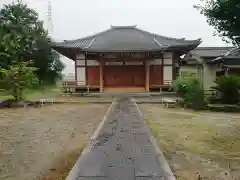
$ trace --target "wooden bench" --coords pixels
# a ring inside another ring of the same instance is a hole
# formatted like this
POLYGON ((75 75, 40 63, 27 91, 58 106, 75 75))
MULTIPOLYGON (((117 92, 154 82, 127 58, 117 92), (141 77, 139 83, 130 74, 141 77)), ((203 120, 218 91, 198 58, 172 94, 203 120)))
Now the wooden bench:
POLYGON ((173 107, 171 108, 175 107, 176 103, 177 105, 177 101, 169 98, 163 98, 162 101, 162 105, 163 103, 164 107, 168 107, 166 108, 173 107))
POLYGON ((240 112, 240 107, 239 105, 231 104, 208 104, 207 107, 209 110, 223 112, 240 112))
POLYGON ((41 106, 42 106, 47 103, 51 103, 53 106, 54 100, 52 99, 40 99, 40 102, 41 106))
POLYGON ((76 92, 76 89, 80 88, 86 90, 86 92, 81 92, 82 94, 86 94, 86 93, 88 94, 90 90, 90 88, 85 81, 63 81, 62 86, 63 92, 66 93, 72 94, 72 93, 76 92))

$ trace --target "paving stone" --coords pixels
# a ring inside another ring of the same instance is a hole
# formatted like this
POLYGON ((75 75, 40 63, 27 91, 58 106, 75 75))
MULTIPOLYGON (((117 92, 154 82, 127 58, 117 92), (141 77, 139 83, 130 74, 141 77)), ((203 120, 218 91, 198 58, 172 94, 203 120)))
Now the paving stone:
POLYGON ((165 177, 161 176, 140 176, 142 177, 137 176, 136 178, 135 176, 135 180, 166 180, 165 177))
POLYGON ((134 170, 136 170, 132 167, 124 166, 120 166, 116 167, 109 167, 108 170, 107 175, 107 179, 105 180, 135 180, 135 174, 134 170))
POLYGON ((127 99, 122 99, 120 98, 117 103, 116 107, 109 116, 98 138, 93 142, 94 146, 93 150, 84 157, 82 161, 81 169, 79 169, 79 176, 77 180, 101 180, 105 178, 105 180, 159 180, 163 177, 163 172, 160 165, 157 160, 157 155, 151 143, 150 144, 149 129, 144 122, 144 121, 139 114, 133 102, 127 99))
POLYGON ((107 158, 107 155, 104 147, 100 147, 102 148, 95 148, 89 153, 83 155, 80 159, 79 165, 80 163, 79 169, 78 176, 97 176, 106 176, 105 171, 106 167, 107 169, 107 165, 105 162, 107 158))
POLYGON ((94 176, 96 177, 79 177, 75 180, 106 180, 106 179, 105 175, 104 177, 98 177, 94 176))

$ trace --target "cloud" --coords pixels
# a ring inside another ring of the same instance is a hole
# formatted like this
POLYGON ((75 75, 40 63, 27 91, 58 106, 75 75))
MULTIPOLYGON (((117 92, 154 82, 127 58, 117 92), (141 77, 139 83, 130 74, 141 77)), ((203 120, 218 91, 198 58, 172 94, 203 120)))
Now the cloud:
MULTIPOLYGON (((214 29, 207 24, 205 17, 200 14, 197 10, 193 8, 193 4, 198 4, 201 0, 119 0, 59 0, 51 0, 52 6, 52 18, 54 27, 53 38, 57 40, 72 39, 79 38, 102 31, 110 27, 110 25, 138 25, 139 28, 162 35, 174 37, 184 37, 188 39, 196 39, 201 37, 203 40, 202 46, 222 46, 227 44, 222 42, 221 38, 213 36, 214 29)), ((48 0, 22 0, 27 3, 38 12, 41 19, 45 21, 45 26, 47 27, 48 0)), ((73 71, 73 65, 71 60, 62 60, 67 64, 69 71, 73 71)), ((10 0, 1 0, 0 5, 13 2, 10 0)))

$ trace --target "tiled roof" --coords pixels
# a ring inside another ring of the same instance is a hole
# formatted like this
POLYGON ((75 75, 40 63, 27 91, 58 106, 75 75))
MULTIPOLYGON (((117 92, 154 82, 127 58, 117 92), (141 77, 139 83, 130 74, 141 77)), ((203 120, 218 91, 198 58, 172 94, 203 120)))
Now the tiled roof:
POLYGON ((186 59, 183 58, 181 61, 181 63, 183 66, 186 65, 194 65, 203 64, 201 62, 194 58, 190 58, 186 59))
POLYGON ((98 33, 94 35, 79 39, 75 40, 67 41, 62 42, 53 44, 53 48, 76 48, 80 49, 84 51, 103 52, 104 51, 109 52, 116 51, 151 51, 162 50, 175 47, 185 47, 194 46, 190 49, 196 48, 201 42, 201 39, 193 40, 189 40, 173 38, 162 36, 152 33, 139 29, 135 26, 111 26, 111 28, 105 31, 98 33))
POLYGON ((224 62, 224 64, 240 64, 240 47, 236 47, 238 48, 234 48, 229 51, 228 51, 220 56, 212 60, 212 62, 224 62))
POLYGON ((227 52, 232 49, 234 48, 232 47, 197 47, 197 48, 189 52, 187 56, 190 55, 195 55, 204 59, 205 58, 215 58, 227 52))
POLYGON ((235 64, 233 65, 224 65, 225 67, 233 69, 240 69, 240 65, 239 64, 235 64))
POLYGON ((228 51, 217 58, 212 61, 214 61, 220 59, 236 58, 240 58, 240 48, 238 47, 236 48, 234 48, 229 51, 228 51))
POLYGON ((182 59, 185 61, 191 61, 193 59, 201 63, 203 63, 202 61, 206 62, 207 63, 213 63, 213 60, 219 57, 227 52, 228 52, 234 48, 232 47, 197 47, 197 48, 193 50, 186 54, 184 58, 182 59))

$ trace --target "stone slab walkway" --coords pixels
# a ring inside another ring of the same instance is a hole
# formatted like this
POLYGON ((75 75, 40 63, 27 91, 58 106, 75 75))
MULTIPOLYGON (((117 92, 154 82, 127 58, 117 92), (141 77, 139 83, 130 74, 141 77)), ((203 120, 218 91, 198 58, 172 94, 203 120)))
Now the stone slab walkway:
POLYGON ((109 115, 98 137, 94 143, 93 141, 93 147, 91 151, 81 156, 78 161, 78 170, 76 178, 73 180, 158 180, 167 179, 163 169, 158 161, 157 154, 150 140, 150 130, 147 125, 145 125, 143 120, 138 111, 134 103, 128 99, 121 99, 116 102, 117 103, 115 107, 109 115))

